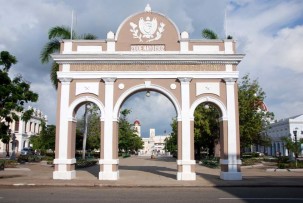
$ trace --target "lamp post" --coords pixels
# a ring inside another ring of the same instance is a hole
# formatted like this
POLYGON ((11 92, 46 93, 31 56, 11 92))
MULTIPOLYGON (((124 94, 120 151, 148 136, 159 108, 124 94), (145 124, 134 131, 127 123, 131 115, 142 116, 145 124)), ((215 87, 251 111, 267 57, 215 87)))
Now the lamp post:
POLYGON ((295 143, 295 147, 294 149, 295 151, 295 155, 296 167, 297 169, 297 163, 298 153, 297 138, 297 132, 298 128, 295 128, 294 132, 293 130, 294 137, 295 141, 294 139, 295 143))
POLYGON ((293 130, 295 145, 295 157, 297 160, 298 156, 298 152, 297 139, 297 132, 298 128, 295 128, 294 132, 293 130))
POLYGON ((12 145, 12 154, 10 158, 11 160, 15 160, 16 158, 15 150, 16 146, 16 137, 14 132, 12 135, 12 143, 11 141, 12 145))

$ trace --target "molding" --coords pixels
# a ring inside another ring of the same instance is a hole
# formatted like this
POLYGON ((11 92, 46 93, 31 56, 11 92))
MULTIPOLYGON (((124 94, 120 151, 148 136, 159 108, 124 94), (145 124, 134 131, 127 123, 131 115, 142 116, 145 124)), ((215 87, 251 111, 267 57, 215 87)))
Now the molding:
POLYGON ((115 77, 102 77, 102 80, 107 84, 114 83, 115 82, 117 78, 115 77))
POLYGON ((204 63, 213 64, 239 64, 245 56, 244 54, 200 54, 191 52, 181 53, 178 51, 174 52, 165 52, 139 53, 141 54, 130 52, 102 53, 103 54, 79 54, 75 53, 67 54, 53 54, 51 55, 54 60, 55 61, 60 64, 66 64, 89 63, 117 64, 206 64, 204 63), (123 55, 123 58, 120 56, 123 55))
POLYGON ((65 164, 63 165, 68 164, 75 164, 76 163, 76 159, 74 158, 72 159, 54 159, 53 162, 55 164, 61 164, 59 165, 65 164))
POLYGON ((195 165, 196 163, 196 161, 194 160, 177 160, 177 165, 195 165))
POLYGON ((97 79, 109 77, 110 78, 130 79, 134 78, 141 79, 146 79, 161 78, 165 79, 176 78, 198 78, 203 79, 222 78, 222 79, 227 77, 238 78, 240 73, 237 71, 232 72, 220 71, 155 71, 151 72, 143 71, 91 71, 76 71, 74 72, 58 72, 57 74, 59 78, 68 77, 75 79, 97 79))
POLYGON ((76 171, 74 170, 72 171, 54 171, 53 174, 53 179, 65 180, 69 180, 77 178, 76 177, 76 171))
POLYGON ((112 160, 99 159, 99 164, 102 165, 100 164, 109 165, 119 164, 119 159, 110 159, 112 160))
POLYGON ((182 83, 190 83, 193 78, 191 77, 178 77, 178 80, 182 83))

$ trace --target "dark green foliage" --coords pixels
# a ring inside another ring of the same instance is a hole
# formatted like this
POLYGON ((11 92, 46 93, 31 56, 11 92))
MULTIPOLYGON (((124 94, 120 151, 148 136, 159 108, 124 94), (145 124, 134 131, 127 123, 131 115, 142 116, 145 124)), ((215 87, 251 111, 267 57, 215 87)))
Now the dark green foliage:
POLYGON ((77 160, 76 164, 76 168, 83 168, 92 166, 96 165, 97 161, 95 160, 80 159, 78 160, 77 160))
POLYGON ((15 168, 17 166, 18 162, 15 160, 7 160, 3 159, 1 160, 0 161, 0 167, 4 168, 2 169, 7 168, 15 168))
POLYGON ((303 143, 303 139, 297 140, 297 142, 296 142, 289 137, 282 137, 281 140, 282 141, 285 143, 285 147, 289 150, 294 153, 296 158, 298 157, 298 155, 301 151, 301 144, 303 143))
POLYGON ((218 142, 220 136, 220 132, 218 119, 220 115, 220 113, 215 105, 209 104, 200 104, 195 110, 194 115, 195 119, 194 124, 194 131, 195 135, 194 139, 195 149, 195 155, 196 159, 200 159, 201 157, 201 150, 206 151, 208 151, 208 156, 214 156, 214 148, 215 146, 218 142))
POLYGON ((42 122, 42 129, 39 135, 33 136, 30 139, 30 141, 33 145, 33 149, 40 151, 43 155, 48 149, 55 150, 55 140, 56 130, 56 126, 52 125, 50 125, 46 126, 44 122, 42 122))
POLYGON ((201 160, 201 165, 211 168, 218 168, 220 167, 219 158, 205 158, 201 160))
POLYGON ((170 123, 172 130, 169 138, 166 138, 166 141, 165 150, 169 151, 171 154, 175 155, 176 158, 177 154, 177 138, 178 140, 177 136, 178 132, 177 131, 178 127, 177 124, 178 126, 177 119, 175 118, 173 118, 172 121, 171 125, 170 123))
MULTIPOLYGON (((86 150, 99 150, 100 148, 100 136, 101 132, 100 119, 100 111, 98 107, 94 104, 93 103, 89 103, 89 107, 87 110, 87 135, 86 150)), ((85 131, 85 114, 80 120, 79 118, 77 122, 76 135, 76 149, 78 150, 82 150, 83 148, 83 135, 85 131)))
POLYGON ((273 113, 269 112, 264 109, 264 105, 265 93, 259 85, 258 81, 256 80, 251 81, 248 74, 242 78, 241 82, 238 86, 239 115, 240 129, 240 138, 241 150, 253 144, 257 144, 265 146, 270 143, 270 139, 266 136, 261 133, 269 126, 269 121, 273 119, 273 113))
POLYGON ((119 142, 118 144, 119 152, 124 152, 126 153, 130 152, 134 153, 143 148, 143 142, 141 138, 136 134, 134 129, 133 129, 131 124, 129 123, 127 119, 127 115, 130 114, 131 111, 127 109, 125 109, 120 112, 121 114, 119 121, 119 142))
POLYGON ((23 112, 21 118, 21 119, 25 121, 29 120, 34 110, 28 110, 24 111, 24 105, 29 102, 36 102, 38 99, 38 95, 30 90, 30 84, 23 80, 22 76, 19 75, 12 79, 9 77, 8 72, 11 67, 11 65, 16 63, 17 61, 15 57, 9 54, 9 52, 3 51, 0 54, 1 57, 0 62, 0 113, 1 122, 0 123, 0 138, 2 142, 8 144, 10 140, 10 136, 8 131, 10 123, 14 120, 19 121, 19 116, 15 113, 19 112, 23 112))
POLYGON ((218 39, 218 35, 213 31, 209 29, 203 29, 202 32, 202 37, 206 39, 218 39))
MULTIPOLYGON (((58 52, 59 52, 60 48, 60 41, 63 39, 71 39, 71 35, 70 28, 65 26, 56 26, 54 27, 53 27, 49 30, 48 35, 49 42, 44 46, 42 52, 41 50, 40 58, 42 63, 47 63, 49 62, 51 58, 51 54, 58 52)), ((58 81, 56 72, 59 70, 59 65, 54 62, 53 62, 51 67, 50 76, 51 81, 53 85, 57 90, 58 87, 58 81)), ((73 32, 72 37, 73 35, 73 39, 85 39, 90 40, 98 38, 94 35, 89 33, 78 36, 77 36, 75 32, 73 32)))
POLYGON ((40 162, 42 159, 42 157, 37 155, 21 155, 18 157, 18 161, 19 163, 30 162, 40 162))

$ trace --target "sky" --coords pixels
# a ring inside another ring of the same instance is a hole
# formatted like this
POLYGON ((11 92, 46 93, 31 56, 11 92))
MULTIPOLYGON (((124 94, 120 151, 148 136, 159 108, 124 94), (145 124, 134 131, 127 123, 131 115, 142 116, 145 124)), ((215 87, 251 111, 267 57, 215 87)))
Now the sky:
MULTIPOLYGON (((148 2, 153 11, 162 13, 169 17, 177 26, 180 32, 185 31, 189 32, 191 39, 200 39, 202 28, 209 28, 213 30, 223 39, 226 34, 231 35, 237 42, 237 52, 247 55, 239 65, 240 78, 248 73, 251 79, 257 79, 260 85, 266 94, 265 102, 269 110, 274 113, 277 120, 303 113, 303 90, 302 86, 303 70, 303 0, 126 0, 39 0, 28 1, 20 0, 0 0, 1 9, 0 16, 0 51, 8 51, 17 58, 18 63, 9 70, 12 77, 21 74, 25 80, 30 82, 32 90, 39 94, 39 101, 31 105, 39 109, 48 116, 48 124, 55 124, 56 100, 56 90, 52 87, 49 77, 50 64, 40 64, 40 52, 48 40, 47 36, 48 30, 52 27, 60 25, 71 26, 71 12, 75 12, 74 29, 78 34, 85 33, 93 33, 100 39, 106 38, 106 33, 110 31, 116 32, 119 26, 124 19, 136 13, 143 11, 148 2)), ((150 128, 155 128, 157 134, 169 133, 171 120, 176 113, 171 103, 163 96, 152 92, 151 97, 146 98, 145 93, 141 92, 130 97, 123 106, 131 109, 130 120, 139 119, 142 125, 142 135, 147 136, 150 128)))

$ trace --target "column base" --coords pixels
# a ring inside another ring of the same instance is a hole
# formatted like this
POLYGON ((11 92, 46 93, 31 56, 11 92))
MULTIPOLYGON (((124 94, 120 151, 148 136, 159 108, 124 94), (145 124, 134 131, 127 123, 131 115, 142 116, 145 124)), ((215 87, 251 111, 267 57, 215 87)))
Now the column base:
POLYGON ((220 175, 220 179, 225 180, 242 180, 242 173, 240 172, 221 172, 220 175))
POLYGON ((196 180, 196 173, 190 172, 177 172, 177 180, 186 181, 191 181, 196 180))
POLYGON ((74 170, 70 171, 54 171, 53 174, 53 179, 68 180, 75 179, 76 177, 76 171, 74 170))
POLYGON ((99 180, 118 180, 119 178, 119 171, 114 171, 116 172, 99 172, 99 180))

